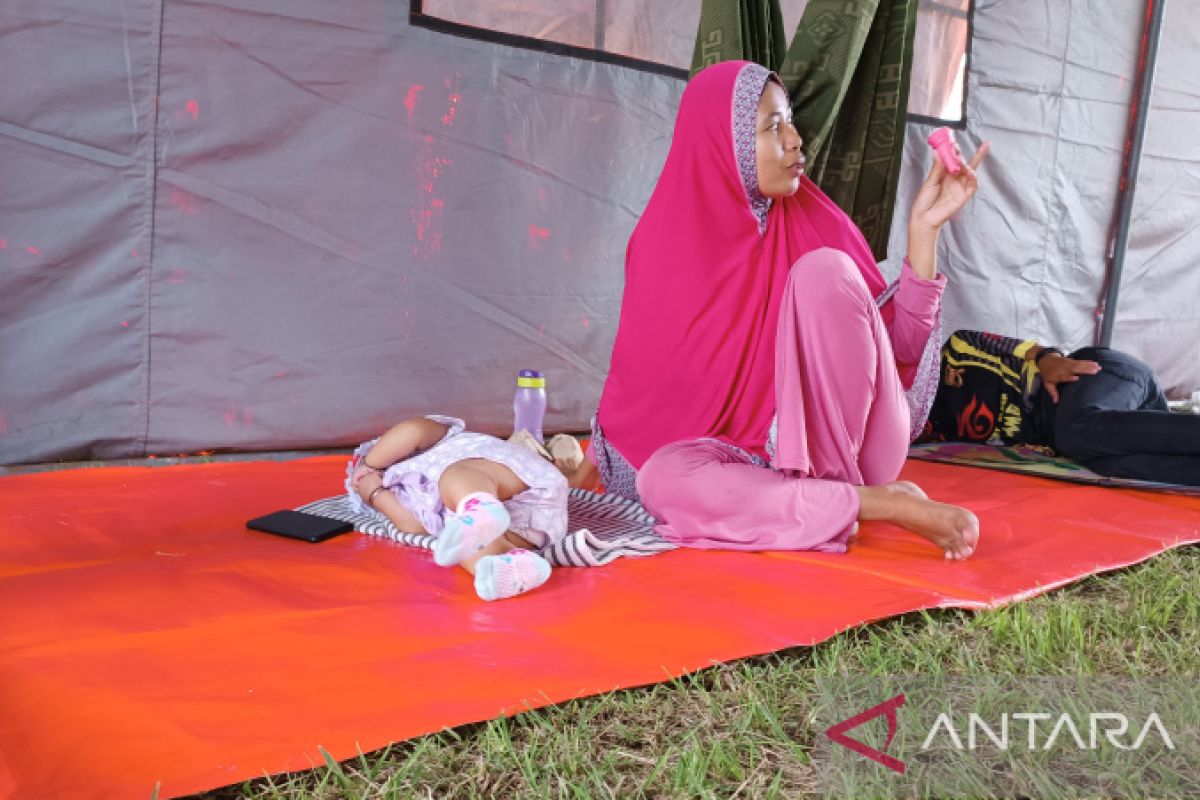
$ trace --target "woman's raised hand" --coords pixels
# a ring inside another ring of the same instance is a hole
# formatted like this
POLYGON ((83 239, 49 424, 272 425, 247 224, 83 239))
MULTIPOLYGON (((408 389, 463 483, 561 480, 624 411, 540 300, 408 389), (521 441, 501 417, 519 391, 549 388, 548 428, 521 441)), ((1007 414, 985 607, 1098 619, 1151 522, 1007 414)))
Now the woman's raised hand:
POLYGON ((984 142, 969 161, 957 174, 949 174, 940 158, 934 157, 932 168, 914 200, 909 226, 934 232, 965 205, 979 187, 976 170, 989 152, 989 144, 984 142))

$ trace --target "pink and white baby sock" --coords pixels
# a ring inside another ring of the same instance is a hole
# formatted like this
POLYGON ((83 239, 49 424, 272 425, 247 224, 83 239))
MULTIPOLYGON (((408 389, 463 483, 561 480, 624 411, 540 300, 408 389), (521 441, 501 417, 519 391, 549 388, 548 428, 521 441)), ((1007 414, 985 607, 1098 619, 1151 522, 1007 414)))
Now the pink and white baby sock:
POLYGON ((482 557, 475 565, 475 586, 478 596, 488 601, 512 597, 529 591, 545 583, 551 575, 551 566, 544 558, 530 551, 522 549, 515 549, 502 554, 482 557))
POLYGON ((507 531, 511 521, 510 515, 501 502, 493 495, 483 492, 475 492, 463 498, 454 513, 450 514, 440 535, 435 538, 433 550, 435 562, 441 566, 455 566, 489 544, 507 531))

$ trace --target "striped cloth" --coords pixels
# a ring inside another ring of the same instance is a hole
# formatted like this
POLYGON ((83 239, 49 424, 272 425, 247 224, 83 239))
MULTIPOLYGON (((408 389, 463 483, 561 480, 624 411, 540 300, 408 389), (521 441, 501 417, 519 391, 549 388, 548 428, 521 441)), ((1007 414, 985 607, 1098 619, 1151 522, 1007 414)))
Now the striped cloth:
MULTIPOLYGON (((568 525, 570 532, 564 540, 540 552, 552 565, 583 567, 602 566, 618 558, 650 556, 677 547, 654 532, 656 520, 637 503, 612 495, 594 493, 579 489, 570 489, 568 501, 568 525)), ((426 550, 432 550, 433 536, 400 532, 384 515, 369 509, 359 512, 353 511, 345 495, 338 495, 301 506, 296 510, 352 523, 357 531, 426 550)))

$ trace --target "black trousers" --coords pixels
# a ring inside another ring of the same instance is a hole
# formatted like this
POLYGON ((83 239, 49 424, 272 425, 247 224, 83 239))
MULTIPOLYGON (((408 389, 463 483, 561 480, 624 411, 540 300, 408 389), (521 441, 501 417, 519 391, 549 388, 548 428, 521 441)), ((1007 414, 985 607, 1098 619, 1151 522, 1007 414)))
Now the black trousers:
POLYGON ((1200 486, 1200 414, 1182 414, 1170 412, 1164 395, 1149 367, 1129 354, 1108 348, 1085 347, 1070 354, 1070 358, 1097 361, 1103 369, 1098 374, 1080 376, 1078 382, 1059 384, 1060 403, 1055 404, 1043 388, 1035 398, 1035 425, 1049 444, 1064 455, 1103 475, 1200 486))

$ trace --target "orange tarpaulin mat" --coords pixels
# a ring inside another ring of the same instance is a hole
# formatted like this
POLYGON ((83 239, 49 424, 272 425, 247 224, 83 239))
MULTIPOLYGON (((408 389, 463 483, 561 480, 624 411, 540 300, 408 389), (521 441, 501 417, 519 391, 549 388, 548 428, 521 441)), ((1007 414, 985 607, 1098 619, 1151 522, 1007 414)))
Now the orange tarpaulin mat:
POLYGON ((823 640, 852 625, 938 605, 983 608, 1038 593, 1091 573, 1134 563, 1175 545, 1200 540, 1200 499, 1075 485, 959 467, 910 462, 904 473, 936 498, 963 504, 980 515, 983 533, 977 555, 965 563, 946 563, 931 544, 888 525, 866 524, 849 555, 676 551, 641 560, 623 559, 603 568, 559 569, 548 584, 525 597, 489 604, 476 598, 466 573, 436 567, 429 554, 353 533, 316 546, 246 531, 244 520, 339 492, 343 457, 322 457, 289 462, 226 463, 150 468, 112 467, 0 477, 0 798, 145 798, 186 794, 264 774, 320 765, 320 746, 340 760, 409 737, 526 708, 664 679, 722 661, 823 640))

